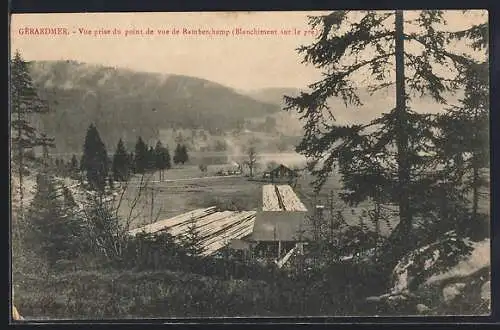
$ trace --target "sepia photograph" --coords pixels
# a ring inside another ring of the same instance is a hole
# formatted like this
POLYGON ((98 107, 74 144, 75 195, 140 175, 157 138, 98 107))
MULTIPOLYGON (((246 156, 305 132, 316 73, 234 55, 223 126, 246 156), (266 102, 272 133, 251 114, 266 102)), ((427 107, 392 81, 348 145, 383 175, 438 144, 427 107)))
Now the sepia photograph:
POLYGON ((476 10, 363 10, 11 14, 9 50, 10 161, 11 319, 16 322, 67 320, 98 320, 398 316, 487 316, 491 314, 489 51, 488 11, 476 10))

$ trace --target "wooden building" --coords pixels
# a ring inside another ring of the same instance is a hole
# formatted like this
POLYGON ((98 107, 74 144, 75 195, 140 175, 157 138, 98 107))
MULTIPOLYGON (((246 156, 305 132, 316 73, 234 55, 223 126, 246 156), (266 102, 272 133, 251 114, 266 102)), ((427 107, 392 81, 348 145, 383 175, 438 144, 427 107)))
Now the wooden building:
POLYGON ((273 169, 269 171, 264 172, 263 177, 264 179, 268 179, 272 182, 282 182, 284 181, 289 182, 295 180, 298 176, 298 171, 290 168, 285 165, 281 164, 280 165, 273 169))
POLYGON ((307 209, 289 185, 263 185, 263 191, 262 208, 257 213, 252 233, 248 239, 256 243, 254 249, 254 255, 258 257, 269 258, 278 260, 285 255, 299 243, 310 237, 311 232, 307 217, 308 213, 307 209))

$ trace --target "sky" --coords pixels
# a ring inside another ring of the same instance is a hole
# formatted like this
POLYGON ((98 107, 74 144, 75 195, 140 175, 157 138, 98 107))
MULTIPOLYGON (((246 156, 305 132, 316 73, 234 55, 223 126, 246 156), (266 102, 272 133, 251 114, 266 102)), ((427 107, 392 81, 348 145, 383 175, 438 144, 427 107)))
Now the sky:
MULTIPOLYGON (((236 12, 198 13, 120 13, 22 14, 11 15, 11 51, 19 50, 25 60, 71 60, 107 66, 120 67, 140 71, 187 75, 207 79, 236 89, 247 90, 270 87, 283 87, 300 88, 321 78, 321 72, 312 66, 301 63, 303 57, 295 51, 298 46, 311 44, 314 40, 314 35, 304 35, 304 31, 310 31, 307 21, 307 16, 321 15, 327 12, 236 12), (37 35, 22 33, 35 28, 65 28, 70 35, 37 35), (235 28, 277 30, 277 35, 231 35, 235 28), (230 35, 187 35, 182 33, 184 28, 188 30, 198 29, 228 31, 230 35), (179 29, 179 35, 158 35, 158 30, 179 29), (119 28, 121 35, 96 33, 119 28), (142 30, 143 35, 125 35, 125 31, 142 30), (291 30, 291 35, 281 35, 280 30, 291 30), (90 30, 91 35, 82 35, 80 29, 90 30), (144 35, 147 29, 154 31, 153 35, 144 35), (298 36, 294 31, 301 31, 298 36)), ((478 11, 465 15, 458 11, 448 11, 446 17, 450 31, 464 29, 484 19, 485 11, 478 11)))

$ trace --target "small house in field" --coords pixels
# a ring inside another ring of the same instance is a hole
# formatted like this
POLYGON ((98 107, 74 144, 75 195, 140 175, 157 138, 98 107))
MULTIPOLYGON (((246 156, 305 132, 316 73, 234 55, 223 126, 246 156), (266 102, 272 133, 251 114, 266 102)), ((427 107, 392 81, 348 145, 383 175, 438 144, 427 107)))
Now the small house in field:
POLYGON ((292 169, 284 164, 281 164, 276 167, 272 169, 267 171, 263 173, 263 178, 268 180, 272 182, 288 182, 292 181, 298 177, 299 175, 297 170, 292 169))
POLYGON ((218 166, 217 169, 216 175, 224 176, 229 175, 238 175, 242 174, 242 172, 241 165, 235 162, 218 166))

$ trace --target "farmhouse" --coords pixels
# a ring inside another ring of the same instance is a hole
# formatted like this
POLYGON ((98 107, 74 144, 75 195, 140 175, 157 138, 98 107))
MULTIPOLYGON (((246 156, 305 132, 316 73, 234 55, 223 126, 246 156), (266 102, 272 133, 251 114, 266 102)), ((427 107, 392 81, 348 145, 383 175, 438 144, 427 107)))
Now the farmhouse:
POLYGON ((264 176, 276 179, 286 179, 293 178, 297 176, 297 172, 296 171, 291 169, 285 165, 281 164, 279 165, 273 169, 264 173, 264 176))
POLYGON ((242 167, 238 164, 239 163, 233 162, 229 164, 220 165, 218 166, 218 170, 216 173, 216 175, 222 175, 220 176, 229 175, 238 175, 242 173, 241 168, 242 167))

